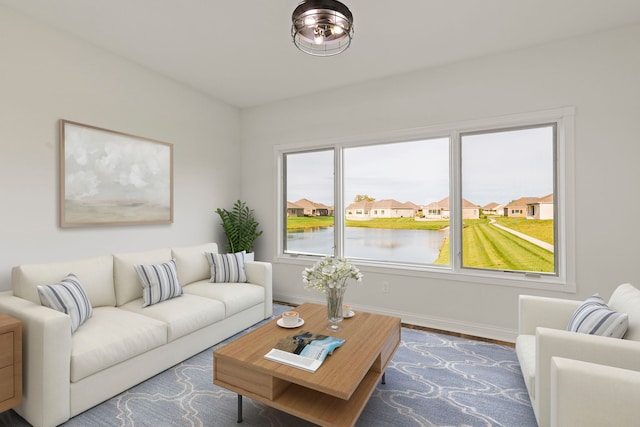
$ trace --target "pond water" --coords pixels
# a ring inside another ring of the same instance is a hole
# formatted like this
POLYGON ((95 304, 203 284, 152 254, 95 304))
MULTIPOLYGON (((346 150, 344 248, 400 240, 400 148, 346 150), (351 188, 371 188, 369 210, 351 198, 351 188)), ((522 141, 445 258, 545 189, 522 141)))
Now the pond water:
MULTIPOLYGON (((352 227, 345 227, 345 258, 360 258, 379 261, 425 264, 432 264, 438 257, 440 249, 449 231, 433 230, 423 230, 387 229, 352 227)), ((287 251, 308 254, 331 254, 334 239, 333 227, 321 227, 310 229, 289 231, 287 235, 287 251)))

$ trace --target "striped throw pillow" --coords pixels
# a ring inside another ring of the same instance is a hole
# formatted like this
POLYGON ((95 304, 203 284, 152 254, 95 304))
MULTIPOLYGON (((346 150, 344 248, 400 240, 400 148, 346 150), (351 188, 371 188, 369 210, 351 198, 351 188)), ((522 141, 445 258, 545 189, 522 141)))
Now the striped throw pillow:
POLYGON ((92 306, 82 285, 78 278, 75 274, 69 273, 60 283, 49 285, 38 285, 37 290, 41 304, 45 306, 64 313, 70 316, 71 322, 71 332, 74 333, 85 321, 91 317, 93 313, 92 306))
POLYGON ((211 277, 210 282, 214 283, 231 282, 237 283, 242 282, 247 282, 247 279, 244 267, 245 250, 241 252, 225 254, 209 253, 205 253, 211 268, 211 277))
POLYGON ((568 325, 567 330, 574 332, 617 338, 623 338, 627 331, 628 327, 628 315, 625 313, 619 313, 610 309, 602 298, 597 293, 584 301, 576 310, 573 314, 568 325))
POLYGON ((133 265, 136 271, 140 282, 143 288, 143 307, 149 306, 181 295, 183 294, 183 290, 178 280, 175 258, 162 264, 152 265, 133 265))

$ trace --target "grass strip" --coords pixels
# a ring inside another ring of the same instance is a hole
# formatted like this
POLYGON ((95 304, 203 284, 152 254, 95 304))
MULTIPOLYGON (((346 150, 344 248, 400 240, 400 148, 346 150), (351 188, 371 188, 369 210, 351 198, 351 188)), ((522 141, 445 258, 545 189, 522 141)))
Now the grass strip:
POLYGON ((475 224, 471 224, 463 230, 463 267, 486 268, 502 270, 541 272, 555 272, 554 264, 555 258, 553 253, 547 250, 487 223, 476 222, 475 224))
POLYGON ((553 220, 540 220, 521 218, 494 216, 492 217, 498 224, 535 238, 550 244, 554 244, 554 225, 553 220))

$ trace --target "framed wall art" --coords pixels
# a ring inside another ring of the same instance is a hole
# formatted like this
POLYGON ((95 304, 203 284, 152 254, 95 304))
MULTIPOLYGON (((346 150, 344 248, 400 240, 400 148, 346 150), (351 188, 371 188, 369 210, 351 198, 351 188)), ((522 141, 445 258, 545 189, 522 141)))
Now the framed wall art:
POLYGON ((60 227, 105 226, 147 224, 165 224, 173 222, 173 144, 162 142, 65 120, 60 120, 60 227))

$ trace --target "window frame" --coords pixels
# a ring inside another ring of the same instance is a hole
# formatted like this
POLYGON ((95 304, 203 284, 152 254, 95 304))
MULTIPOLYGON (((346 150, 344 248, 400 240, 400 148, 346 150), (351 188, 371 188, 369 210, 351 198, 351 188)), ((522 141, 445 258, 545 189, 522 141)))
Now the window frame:
POLYGON ((335 256, 341 257, 344 246, 344 220, 346 203, 343 199, 342 148, 404 142, 445 137, 450 139, 449 195, 451 202, 451 257, 449 266, 398 264, 359 260, 358 265, 363 271, 426 278, 569 292, 575 292, 575 241, 574 160, 575 156, 574 139, 575 107, 562 108, 431 126, 360 135, 275 146, 277 202, 276 223, 279 238, 275 241, 277 262, 306 265, 321 257, 312 255, 284 253, 286 230, 285 172, 283 168, 284 154, 327 149, 334 149, 334 228, 335 256), (552 123, 556 126, 555 195, 557 217, 554 221, 556 232, 555 250, 556 254, 556 275, 511 271, 506 272, 463 268, 460 248, 462 244, 462 221, 461 134, 488 132, 511 128, 539 126, 552 123))
MULTIPOLYGON (((554 205, 553 209, 554 215, 554 266, 555 270, 552 274, 544 272, 540 273, 515 270, 502 271, 505 273, 516 273, 534 275, 555 276, 559 276, 558 261, 558 254, 555 247, 555 242, 559 236, 558 229, 558 223, 555 219, 559 217, 558 211, 557 194, 557 179, 560 173, 557 159, 558 157, 558 137, 559 133, 557 121, 541 123, 530 125, 521 125, 513 127, 493 128, 481 131, 460 132, 458 141, 456 141, 460 150, 459 170, 457 172, 459 176, 460 192, 462 195, 462 175, 463 171, 462 152, 462 136, 468 136, 494 134, 523 130, 553 127, 553 172, 554 176, 552 194, 554 194, 554 205)), ((470 266, 466 267, 462 265, 463 253, 462 247, 457 251, 460 262, 460 269, 469 270, 496 271, 496 269, 483 269, 470 266)), ((521 208, 516 209, 512 209, 511 213, 515 215, 529 215, 529 208, 526 212, 521 208)), ((462 225, 463 219, 461 214, 459 220, 458 227, 462 230, 462 225)), ((460 247, 464 245, 462 237, 458 243, 460 247)))

